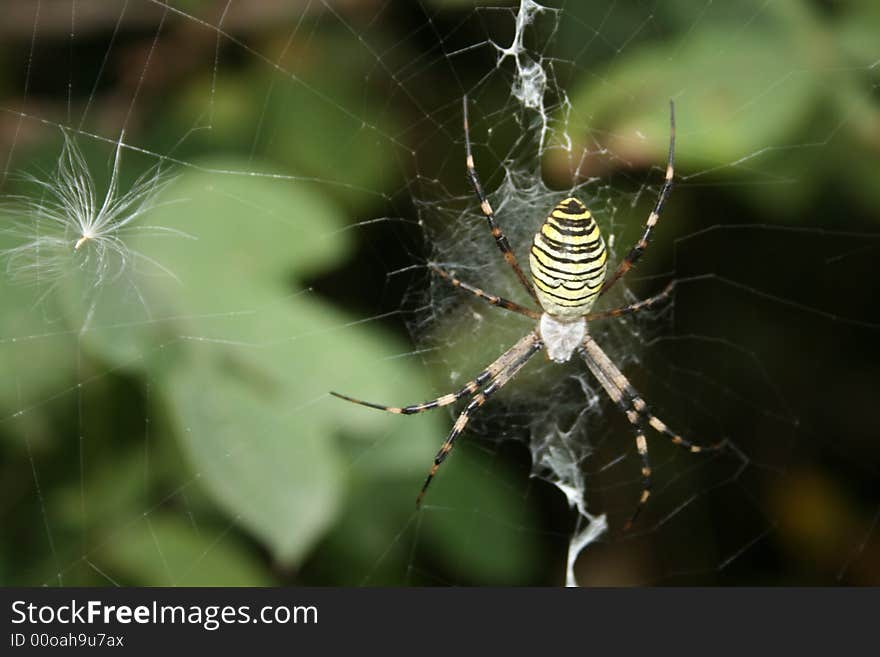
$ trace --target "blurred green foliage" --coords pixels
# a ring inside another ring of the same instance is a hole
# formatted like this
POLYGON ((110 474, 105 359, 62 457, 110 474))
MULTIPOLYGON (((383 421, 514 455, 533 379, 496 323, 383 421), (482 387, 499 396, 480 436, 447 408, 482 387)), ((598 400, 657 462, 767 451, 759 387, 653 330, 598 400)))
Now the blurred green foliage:
POLYGON ((755 175, 751 166, 760 154, 761 170, 779 169, 781 176, 797 177, 798 185, 756 185, 744 187, 741 196, 761 211, 770 207, 793 221, 817 199, 804 188, 818 193, 831 178, 866 208, 876 208, 880 200, 877 185, 864 183, 878 174, 876 158, 851 156, 853 149, 877 148, 880 138, 874 88, 865 82, 872 51, 876 54, 876 29, 880 22, 880 9, 875 2, 843 3, 832 16, 821 14, 818 4, 793 0, 765 6, 758 2, 744 2, 734 9, 703 17, 697 30, 686 29, 694 23, 693 3, 669 3, 680 10, 666 14, 677 32, 615 60, 600 76, 588 76, 571 92, 575 121, 615 135, 608 145, 619 157, 645 165, 663 160, 668 120, 657 101, 676 89, 682 98, 677 108, 679 127, 679 163, 684 170, 712 169, 724 165, 727 178, 748 180, 755 175), (828 145, 811 157, 804 144, 828 145), (655 137, 646 143, 635 135, 643 133, 655 137), (749 14, 760 15, 760 19, 747 23, 749 14), (835 163, 848 161, 844 172, 835 163))
MULTIPOLYGON (((494 66, 494 53, 475 52, 463 81, 424 64, 430 84, 408 80, 411 62, 447 61, 430 30, 414 41, 406 36, 428 19, 398 7, 376 25, 354 11, 344 24, 316 8, 317 15, 247 20, 247 11, 229 28, 251 51, 224 44, 215 60, 216 33, 186 23, 162 33, 148 21, 146 35, 157 38, 157 63, 143 67, 143 25, 124 23, 112 50, 115 76, 91 93, 114 23, 69 41, 66 32, 40 37, 33 71, 25 74, 31 27, 26 22, 1 46, 3 106, 66 125, 67 71, 76 64, 77 108, 95 102, 86 130, 104 135, 129 105, 132 80, 149 70, 125 141, 174 159, 167 165, 178 175, 146 222, 179 230, 190 237, 139 234, 125 239, 135 264, 113 282, 96 287, 92 271, 76 270, 48 290, 0 276, 0 517, 0 583, 13 584, 264 585, 280 583, 559 583, 570 521, 559 502, 521 494, 523 464, 462 445, 434 485, 430 520, 413 509, 414 496, 450 421, 442 412, 404 419, 345 404, 326 395, 331 388, 388 403, 418 402, 446 389, 446 372, 427 372, 406 355, 412 346, 394 324, 380 322, 381 311, 398 309, 399 299, 354 299, 414 255, 386 232, 375 242, 348 227, 381 214, 417 174, 401 163, 401 151, 420 151, 419 161, 449 163, 450 187, 465 193, 455 117, 449 124, 456 137, 421 153, 429 131, 446 133, 410 107, 433 95, 457 108, 461 94, 494 66), (371 252, 373 272, 351 270, 371 252), (137 253, 154 258, 175 277, 160 272, 137 253), (289 44, 287 38, 298 20, 307 24, 289 44), (45 64, 63 51, 61 72, 45 64), (21 98, 22 80, 39 90, 21 98), (370 57, 357 30, 369 33, 370 57), (190 36, 194 55, 180 47, 190 36)), ((714 170, 731 206, 751 208, 755 220, 795 223, 830 190, 847 204, 821 221, 830 228, 879 207, 880 112, 877 101, 879 7, 873 2, 788 2, 705 5, 696 19, 690 2, 663 3, 642 35, 645 9, 634 4, 610 12, 606 2, 569 3, 555 34, 555 58, 576 62, 567 89, 573 107, 570 119, 638 171, 664 162, 669 90, 676 92, 681 170, 714 170), (758 153, 761 170, 797 184, 749 185, 758 153), (584 53, 584 37, 604 14, 596 46, 584 53)), ((0 134, 16 168, 50 171, 60 143, 57 132, 27 120, 19 130, 14 113, 0 134)), ((448 48, 484 41, 488 29, 505 30, 511 14, 490 11, 463 31, 450 30, 448 48)), ((106 182, 109 145, 81 137, 91 171, 106 182)), ((475 13, 468 2, 436 2, 436 20, 446 28, 475 13)), ((793 554, 812 525, 792 521, 780 551, 793 554)), ((551 150, 546 166, 550 179, 565 179, 565 156, 551 150)), ((122 175, 130 182, 145 159, 126 150, 122 175)), ((835 516, 852 499, 834 492, 823 517, 835 516)), ((202 2, 186 10, 208 16, 218 3, 202 2)), ((782 581, 757 569, 742 580, 782 581)), ((16 245, 16 235, 0 233, 0 250, 16 245)), ((865 568, 854 580, 875 583, 876 570, 865 568)), ((864 513, 836 531, 848 538, 864 513)), ((797 502, 778 495, 782 515, 797 502)), ((11 226, 15 213, 6 207, 0 221, 11 226)), ((25 189, 10 177, 3 192, 25 189)), ((716 206, 693 207, 698 218, 716 206)))

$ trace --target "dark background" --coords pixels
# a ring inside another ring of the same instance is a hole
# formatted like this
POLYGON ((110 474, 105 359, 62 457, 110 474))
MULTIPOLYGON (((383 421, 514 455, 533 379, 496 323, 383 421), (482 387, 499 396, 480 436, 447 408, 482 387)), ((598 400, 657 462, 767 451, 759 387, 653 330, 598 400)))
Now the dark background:
MULTIPOLYGON (((471 95, 476 156, 488 190, 503 183, 500 165, 536 178, 536 117, 511 98, 515 59, 501 60, 491 43, 510 44, 516 7, 476 8, 465 2, 386 3, 64 2, 8 3, 0 33, 0 161, 5 162, 2 249, 16 248, 47 227, 34 225, 26 205, 45 192, 19 174, 52 180, 65 133, 81 148, 102 200, 120 130, 125 129, 120 190, 153 165, 179 176, 159 197, 184 201, 158 208, 144 220, 197 238, 119 235, 125 244, 175 272, 177 282, 135 255, 126 274, 96 283, 95 260, 71 258, 75 233, 53 226, 67 246, 26 272, 11 258, 0 286, 0 392, 0 582, 19 585, 560 584, 575 517, 557 490, 529 476, 530 456, 519 441, 534 417, 572 408, 547 392, 547 369, 476 425, 442 470, 425 510, 415 514, 411 502, 452 417, 387 418, 328 398, 329 388, 397 405, 447 392, 453 362, 475 371, 525 326, 509 320, 500 336, 473 326, 470 301, 457 305, 425 274, 424 260, 455 252, 443 239, 468 241, 474 283, 502 281, 503 265, 479 220, 463 174, 460 97, 471 95)), ((617 256, 637 238, 663 175, 670 96, 678 113, 678 182, 648 254, 627 283, 639 298, 657 291, 670 276, 681 279, 673 307, 610 348, 617 357, 635 348, 624 369, 662 417, 692 436, 725 436, 735 448, 716 459, 682 455, 658 438, 651 442, 659 493, 631 536, 619 530, 638 495, 637 466, 628 425, 607 402, 589 422, 596 451, 584 464, 591 512, 608 512, 611 530, 577 562, 582 584, 879 584, 880 578, 876 340, 880 323, 874 300, 880 135, 876 2, 774 2, 773 6, 578 2, 539 16, 524 44, 552 76, 545 102, 554 121, 564 116, 563 91, 570 100, 571 152, 551 147, 539 163, 549 189, 580 189, 614 226, 617 256)), ((511 233, 522 233, 556 201, 549 191, 508 199, 511 233)))

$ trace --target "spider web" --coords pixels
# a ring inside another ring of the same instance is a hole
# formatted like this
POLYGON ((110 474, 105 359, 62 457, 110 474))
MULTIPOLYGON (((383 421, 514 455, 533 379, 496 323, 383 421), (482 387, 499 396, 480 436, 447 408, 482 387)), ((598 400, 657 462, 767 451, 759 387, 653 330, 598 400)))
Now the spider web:
POLYGON ((780 2, 729 10, 712 3, 522 3, 485 7, 467 3, 307 2, 295 8, 270 3, 44 0, 13 5, 3 30, 13 72, 2 105, 4 257, 2 363, 8 373, 0 418, 9 525, 20 542, 3 541, 3 582, 33 584, 407 584, 873 583, 880 580, 877 420, 869 411, 879 318, 871 303, 877 198, 872 193, 877 130, 877 49, 851 16, 780 2), (666 423, 695 443, 728 442, 720 455, 691 455, 650 434, 655 493, 632 533, 620 531, 642 488, 631 429, 577 358, 562 366, 538 357, 475 415, 417 513, 411 502, 459 406, 405 419, 341 405, 327 389, 397 406, 455 390, 533 327, 529 320, 486 305, 429 274, 433 262, 489 292, 525 303, 527 298, 497 251, 465 176, 461 102, 467 96, 476 164, 501 225, 523 265, 531 236, 549 209, 567 194, 581 197, 599 221, 616 264, 638 237, 663 181, 671 98, 678 110, 677 184, 643 260, 596 309, 650 297, 674 279, 674 299, 647 312, 590 325, 591 333, 666 423), (834 32, 849 45, 818 64, 803 50, 782 58, 770 43, 797 27, 813 45, 834 32), (107 242, 80 243, 103 205, 107 242))

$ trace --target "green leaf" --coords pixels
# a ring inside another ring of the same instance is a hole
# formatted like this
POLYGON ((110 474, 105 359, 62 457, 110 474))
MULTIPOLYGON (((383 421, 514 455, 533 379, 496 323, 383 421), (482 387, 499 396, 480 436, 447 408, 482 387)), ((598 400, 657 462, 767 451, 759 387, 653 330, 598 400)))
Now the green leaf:
MULTIPOLYGON (((0 301, 0 369, 4 374, 0 379, 0 420, 8 420, 17 413, 14 423, 5 423, 5 429, 14 426, 21 432, 27 432, 32 439, 44 432, 47 411, 51 403, 62 402, 70 399, 64 392, 75 390, 77 359, 77 342, 75 332, 69 330, 62 316, 52 303, 42 304, 37 301, 46 290, 46 286, 37 286, 33 280, 18 280, 16 269, 5 269, 9 262, 6 258, 0 256, 0 301)), ((10 214, 0 214, 0 253, 21 244, 8 229, 13 219, 10 214)))
MULTIPOLYGON (((157 350, 186 349, 180 343, 194 335, 205 340, 240 324, 248 326, 248 316, 257 312, 261 304, 272 304, 291 293, 285 288, 290 272, 303 279, 343 259, 350 246, 346 233, 337 233, 344 223, 336 210, 320 197, 286 181, 215 174, 208 171, 188 171, 164 192, 160 202, 167 204, 143 216, 141 227, 157 227, 177 233, 146 231, 123 236, 127 266, 120 270, 118 259, 112 260, 111 275, 100 278, 92 268, 73 270, 58 293, 72 325, 82 330, 82 341, 116 366, 137 369, 148 367, 157 350)), ((235 161, 206 163, 208 170, 236 169, 235 161)), ((93 244, 84 244, 82 258, 88 257, 93 244)))
POLYGON ((811 99, 819 93, 817 77, 800 71, 804 66, 804 55, 796 38, 782 30, 775 33, 756 30, 744 32, 732 41, 728 32, 712 28, 688 35, 681 40, 653 44, 627 57, 615 60, 605 72, 584 79, 583 85, 572 93, 572 126, 586 125, 598 134, 615 155, 625 161, 643 165, 664 163, 669 131, 668 99, 675 98, 678 131, 677 150, 678 160, 691 167, 733 163, 764 148, 782 145, 806 119, 813 106, 811 99), (737 57, 728 56, 718 49, 724 44, 737 51, 737 57))
POLYGON ((265 393, 258 378, 248 381, 247 372, 239 373, 233 363, 224 365, 222 359, 198 359, 188 366, 174 370, 163 391, 185 450, 195 470, 195 477, 202 481, 222 508, 267 544, 278 561, 295 565, 332 523, 339 508, 343 487, 343 469, 321 418, 307 412, 291 413, 289 408, 292 404, 282 396, 265 393))
POLYGON ((267 586, 271 581, 263 567, 256 561, 249 550, 228 531, 228 527, 196 526, 170 513, 158 512, 146 515, 134 523, 116 530, 89 558, 94 565, 114 580, 141 586, 267 586))
MULTIPOLYGON (((343 259, 350 246, 342 218, 326 200, 291 182, 239 176, 221 177, 212 170, 241 168, 238 162, 205 164, 206 171, 185 171, 162 198, 170 203, 153 211, 145 222, 182 231, 188 235, 138 236, 125 244, 132 249, 134 266, 113 280, 95 285, 86 271, 67 279, 63 299, 73 324, 83 326, 82 342, 109 364, 147 373, 154 383, 154 399, 164 404, 195 474, 224 510, 268 545, 277 560, 295 566, 335 520, 345 493, 347 473, 338 441, 341 434, 360 440, 375 440, 375 432, 386 431, 394 418, 331 398, 327 391, 339 387, 392 400, 416 395, 415 400, 429 396, 413 364, 387 357, 408 350, 371 325, 366 326, 305 290, 289 291, 288 284, 309 277, 343 259)), ((430 463, 427 434, 413 436, 409 428, 407 447, 380 464, 386 471, 430 463)), ((429 431, 435 442, 441 431, 429 431)))

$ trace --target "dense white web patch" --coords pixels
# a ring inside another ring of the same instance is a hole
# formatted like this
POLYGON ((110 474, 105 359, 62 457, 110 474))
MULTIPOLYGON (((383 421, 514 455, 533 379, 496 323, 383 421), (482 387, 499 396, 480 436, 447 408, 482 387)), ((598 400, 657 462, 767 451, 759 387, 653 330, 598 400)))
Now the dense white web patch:
MULTIPOLYGON (((549 123, 548 113, 545 104, 545 95, 548 89, 548 73, 544 59, 540 55, 534 60, 535 54, 529 51, 524 42, 526 31, 530 29, 536 17, 541 13, 554 10, 529 0, 522 0, 516 14, 514 36, 509 46, 505 47, 498 44, 494 44, 498 52, 498 66, 502 66, 507 58, 511 58, 515 65, 511 94, 524 108, 535 111, 541 120, 541 132, 539 142, 539 148, 543 147, 549 123)), ((567 102, 563 94, 562 102, 567 102)))

